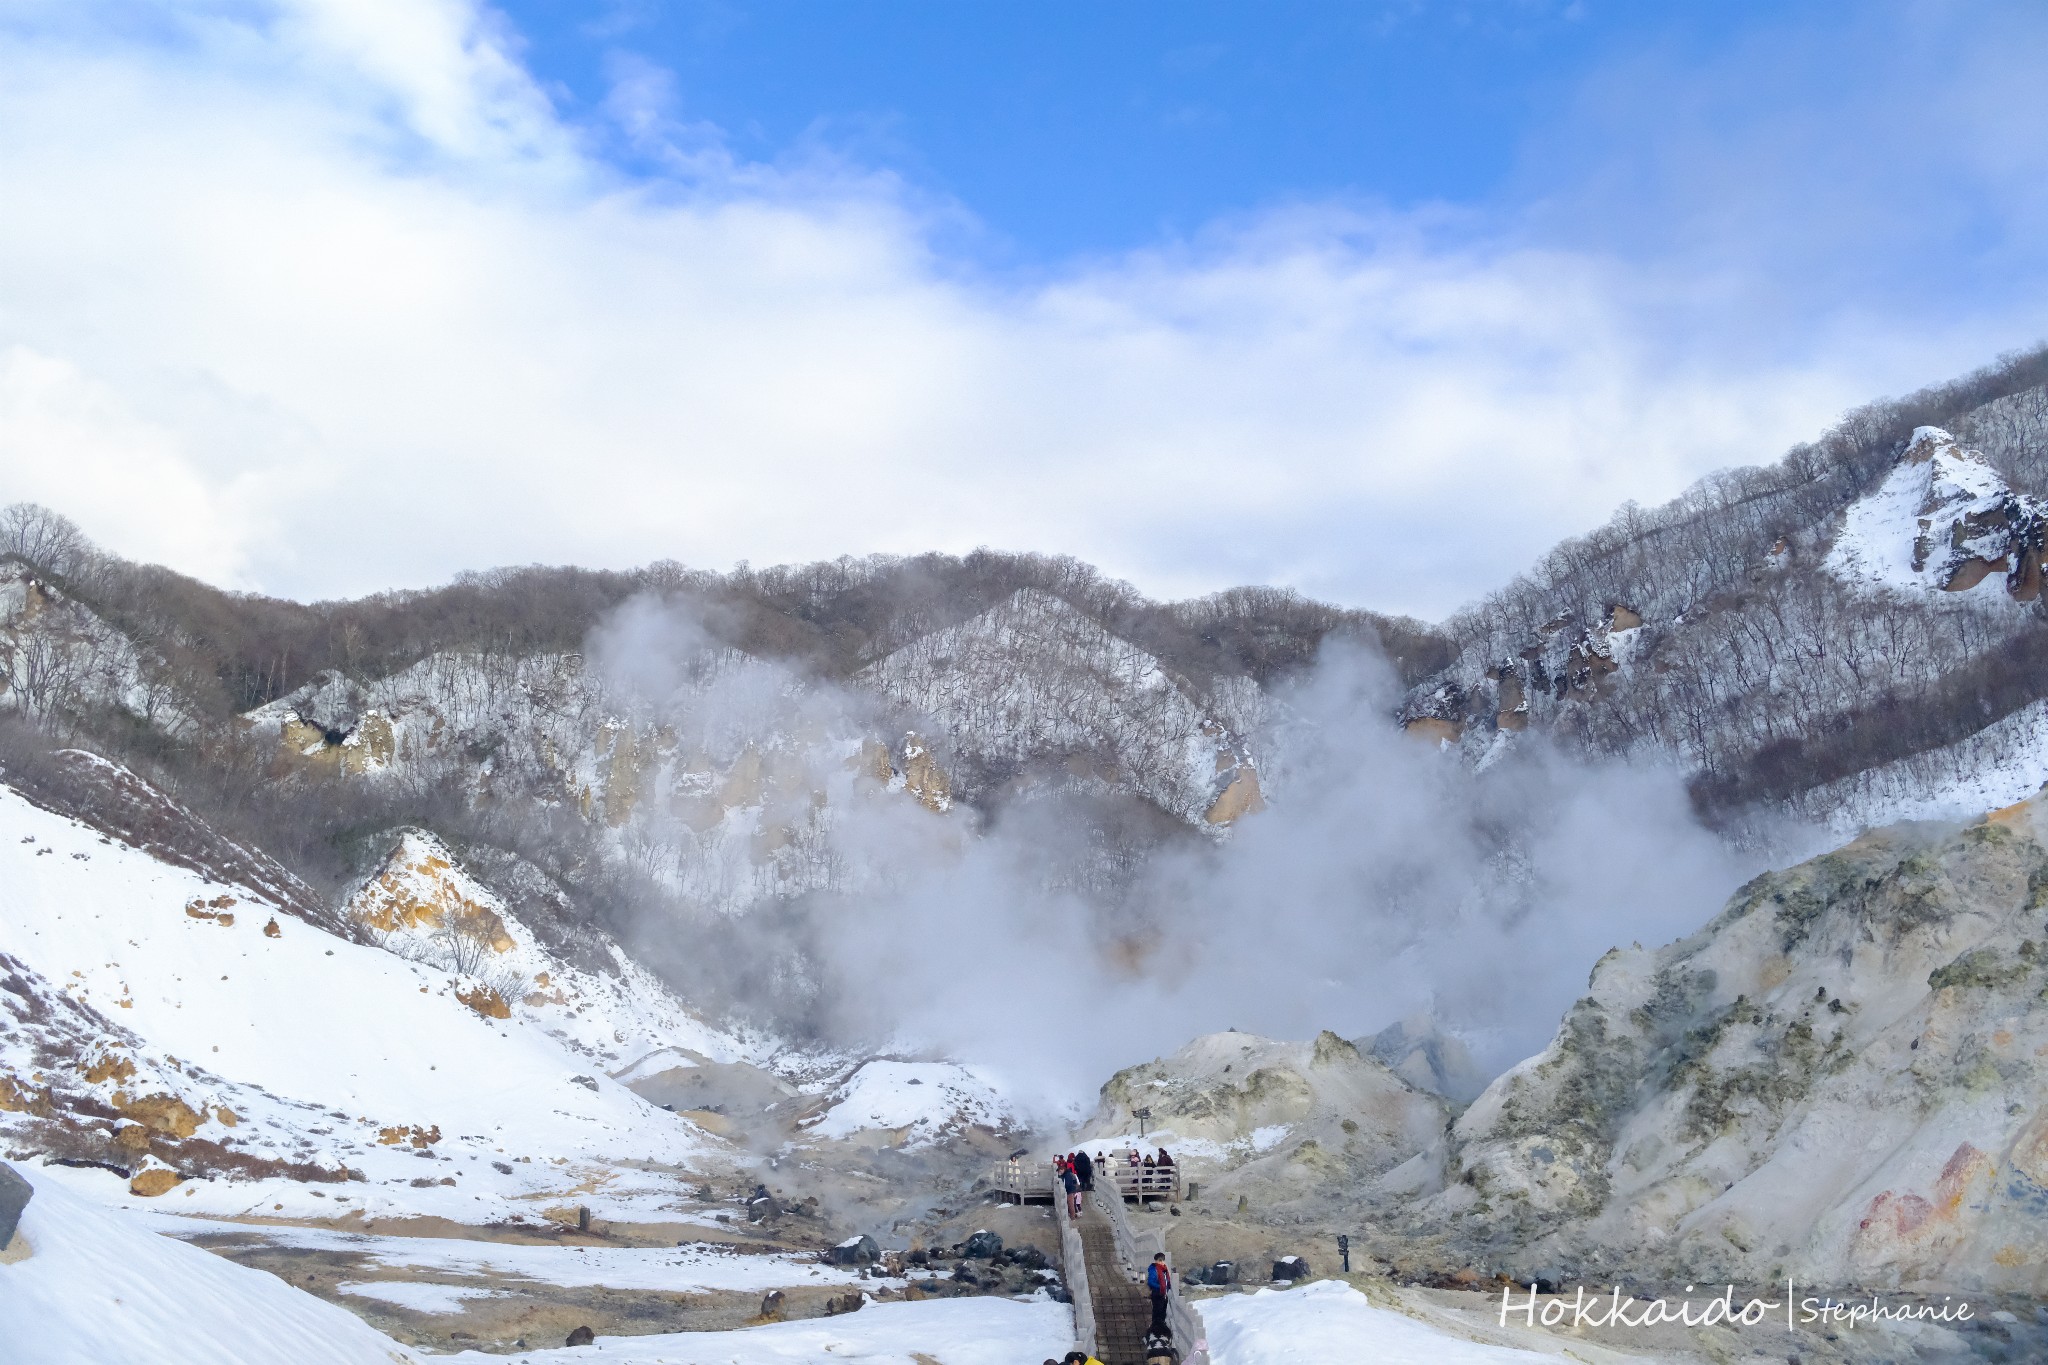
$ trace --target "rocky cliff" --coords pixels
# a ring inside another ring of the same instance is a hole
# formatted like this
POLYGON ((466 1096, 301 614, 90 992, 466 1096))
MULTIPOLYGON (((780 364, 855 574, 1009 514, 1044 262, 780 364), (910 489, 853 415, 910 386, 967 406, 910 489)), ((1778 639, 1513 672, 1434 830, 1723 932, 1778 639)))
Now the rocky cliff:
POLYGON ((2044 1293, 2048 1277, 2048 822, 2032 800, 1965 827, 1908 825, 1868 834, 1834 853, 1751 882, 1699 933, 1662 949, 1620 948, 1603 957, 1550 1047, 1495 1081, 1457 1121, 1445 1143, 1397 1175, 1423 1191, 1405 1227, 1457 1257, 1565 1267, 1574 1276, 1815 1283, 2044 1293))

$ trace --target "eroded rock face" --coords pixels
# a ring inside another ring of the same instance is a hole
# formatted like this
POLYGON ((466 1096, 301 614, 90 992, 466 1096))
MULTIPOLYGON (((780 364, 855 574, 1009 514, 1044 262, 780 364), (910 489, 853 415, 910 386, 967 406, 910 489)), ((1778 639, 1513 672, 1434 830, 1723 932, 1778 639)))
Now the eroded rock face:
POLYGON ((2033 602, 2041 592, 2043 539, 2048 539, 2048 503, 2013 490, 1979 452, 1963 448, 1949 432, 1932 426, 1918 429, 1896 466, 1877 490, 1850 507, 1826 562, 1830 572, 1847 581, 1900 589, 1936 589, 1952 593, 1969 592, 1995 574, 2010 597, 2033 602))
POLYGON ((1661 950, 1617 949, 1604 957, 1549 1048, 1494 1082, 1454 1126, 1442 1170, 1445 1188, 1425 1201, 1417 1229, 1446 1229, 1468 1251, 1667 1276, 2048 1292, 2048 844, 2031 801, 1967 828, 1904 826, 1868 835, 1832 854, 1752 882, 1700 933, 1661 950))

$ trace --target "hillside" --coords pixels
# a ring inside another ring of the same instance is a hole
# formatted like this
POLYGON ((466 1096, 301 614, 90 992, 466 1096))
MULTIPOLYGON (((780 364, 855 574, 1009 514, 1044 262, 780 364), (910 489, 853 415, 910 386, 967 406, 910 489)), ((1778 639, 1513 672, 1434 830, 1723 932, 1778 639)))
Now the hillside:
POLYGON ((1621 947, 1605 955, 1550 1046, 1497 1080, 1457 1120, 1446 1141, 1387 1183, 1421 1191, 1401 1227, 1454 1262, 1507 1259, 1523 1270, 1561 1266, 1571 1278, 1816 1283, 2042 1296, 2048 1139, 2040 1106, 2048 1044, 2040 1000, 2048 969, 2041 889, 2048 881, 2042 805, 2036 799, 1967 826, 1906 825, 1867 835, 1824 857, 1745 885, 1711 924, 1666 948, 1621 947))
MULTIPOLYGON (((2040 700, 2043 460, 2048 460, 2048 357, 2038 351, 1908 398, 1869 406, 1777 464, 1716 474, 1661 509, 1625 508, 1601 529, 1559 546, 1528 574, 1443 623, 1456 661, 1410 690, 1402 714, 1411 731, 1454 743, 1475 758, 1523 733, 1546 733, 1580 753, 1674 759, 1689 773, 1702 815, 1741 838, 1767 841, 1787 813, 1846 828, 1920 807, 1947 809, 1942 794, 1982 765, 1984 744, 1972 738, 2040 700)), ((2048 760, 2022 752, 2021 724, 1988 740, 2014 776, 1994 793, 2015 801, 2048 776, 2048 760)))

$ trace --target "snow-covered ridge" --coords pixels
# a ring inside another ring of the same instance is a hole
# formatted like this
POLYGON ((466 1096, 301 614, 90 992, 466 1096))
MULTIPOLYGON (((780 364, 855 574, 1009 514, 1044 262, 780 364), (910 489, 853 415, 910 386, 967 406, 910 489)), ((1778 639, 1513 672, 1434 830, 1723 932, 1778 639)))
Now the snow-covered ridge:
POLYGON ((925 1147, 976 1127, 999 1132, 1018 1125, 1017 1114, 988 1077, 974 1069, 947 1062, 913 1062, 879 1059, 866 1062, 829 1094, 821 1111, 803 1125, 808 1140, 870 1137, 907 1150, 925 1147))
POLYGON ((1227 823, 1258 801, 1257 766, 1241 734, 1258 712, 1256 701, 1239 687, 1216 709, 1196 698, 1149 653, 1114 634, 1051 593, 1025 588, 1000 605, 958 625, 920 637, 861 671, 855 681, 931 720, 957 752, 990 771, 1011 771, 1037 758, 1091 762, 1094 776, 1125 784, 1187 822, 1227 823))

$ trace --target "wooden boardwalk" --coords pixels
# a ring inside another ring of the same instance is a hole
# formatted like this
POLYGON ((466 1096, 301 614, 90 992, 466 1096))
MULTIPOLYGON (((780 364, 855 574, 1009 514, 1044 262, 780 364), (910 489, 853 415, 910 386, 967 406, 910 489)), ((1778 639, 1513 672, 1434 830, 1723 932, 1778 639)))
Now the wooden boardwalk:
POLYGON ((1130 1277, 1118 1252, 1115 1233, 1108 1217, 1092 1198, 1084 1203, 1084 1214, 1079 1226, 1095 1319, 1096 1335, 1095 1355, 1106 1365, 1145 1365, 1145 1338, 1151 1315, 1149 1295, 1143 1285, 1130 1277))

